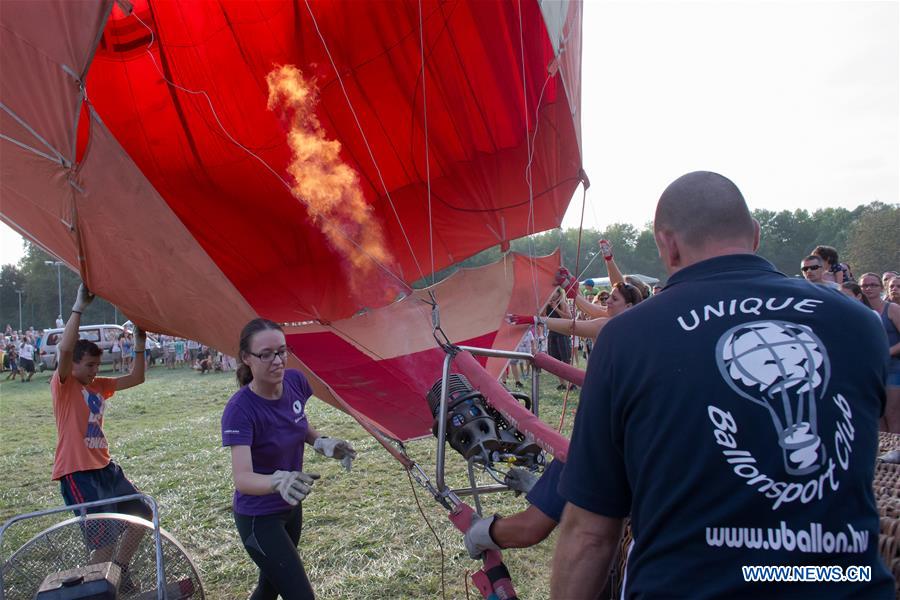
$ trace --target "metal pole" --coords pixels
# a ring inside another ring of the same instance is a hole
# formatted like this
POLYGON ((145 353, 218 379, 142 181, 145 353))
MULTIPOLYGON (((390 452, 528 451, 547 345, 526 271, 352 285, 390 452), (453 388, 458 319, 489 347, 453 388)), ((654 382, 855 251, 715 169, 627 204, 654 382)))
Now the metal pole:
POLYGON ((58 311, 59 309, 58 315, 62 315, 62 305, 61 282, 61 269, 62 263, 58 261, 55 264, 57 268, 58 278, 58 311))
POLYGON ((443 365, 441 395, 439 412, 438 417, 438 427, 436 461, 436 485, 438 492, 443 493, 446 489, 444 476, 447 415, 448 407, 450 365, 453 358, 452 354, 447 353, 443 365))
POLYGON ((22 312, 22 294, 25 292, 22 290, 15 290, 18 295, 19 322, 19 331, 22 331, 23 327, 22 312))

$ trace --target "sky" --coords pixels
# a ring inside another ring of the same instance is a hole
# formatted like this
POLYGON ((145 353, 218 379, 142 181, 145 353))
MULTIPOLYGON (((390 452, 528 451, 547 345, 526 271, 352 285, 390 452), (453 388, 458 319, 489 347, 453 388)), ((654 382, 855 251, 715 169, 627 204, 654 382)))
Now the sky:
MULTIPOLYGON (((900 2, 851 0, 818 2, 805 0, 754 1, 586 0, 584 7, 582 77, 583 165, 590 180, 583 226, 601 229, 614 222, 628 222, 640 227, 652 219, 656 200, 670 181, 693 170, 714 170, 734 180, 753 209, 850 208, 877 200, 891 204, 900 200, 900 2)), ((0 222, 0 263, 17 262, 22 253, 20 237, 0 222)), ((577 227, 581 217, 580 190, 564 218, 563 227, 577 227)))

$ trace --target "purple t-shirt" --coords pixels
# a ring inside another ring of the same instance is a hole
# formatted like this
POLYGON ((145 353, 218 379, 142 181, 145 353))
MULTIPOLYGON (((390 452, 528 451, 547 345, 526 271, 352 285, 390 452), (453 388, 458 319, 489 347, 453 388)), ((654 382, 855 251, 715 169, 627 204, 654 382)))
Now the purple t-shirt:
MULTIPOLYGON (((245 386, 232 396, 223 413, 221 424, 223 446, 250 446, 254 473, 270 474, 277 470, 290 471, 302 470, 304 445, 309 427, 305 412, 305 405, 312 392, 308 382, 303 374, 293 369, 286 369, 284 375, 282 397, 276 401, 260 397, 245 386)), ((293 508, 276 493, 259 496, 243 494, 235 489, 233 504, 234 512, 244 515, 255 516, 282 512, 293 508)))

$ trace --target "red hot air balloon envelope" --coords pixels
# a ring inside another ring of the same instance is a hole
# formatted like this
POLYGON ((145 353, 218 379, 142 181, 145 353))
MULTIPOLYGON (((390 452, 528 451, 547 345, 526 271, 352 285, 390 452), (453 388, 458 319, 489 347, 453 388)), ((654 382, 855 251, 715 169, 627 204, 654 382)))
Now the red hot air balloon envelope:
MULTIPOLYGON (((409 286, 486 248, 558 226, 581 176, 580 135, 581 4, 576 2, 384 1, 342 3, 311 1, 88 2, 5 0, 0 15, 2 220, 78 272, 90 287, 148 329, 195 339, 234 354, 241 325, 257 315, 285 323, 289 343, 321 399, 351 408, 385 433, 403 440, 428 433, 432 419, 423 397, 439 375, 443 353, 432 336, 429 308, 409 286), (269 75, 284 65, 295 69, 314 97, 300 108, 269 88, 269 75)), ((504 312, 534 313, 550 293, 558 256, 534 260, 510 254, 501 263, 455 274, 432 289, 440 307, 443 329, 454 343, 511 349, 521 332, 501 324, 504 312)), ((496 376, 504 364, 493 358, 485 366, 496 376)))

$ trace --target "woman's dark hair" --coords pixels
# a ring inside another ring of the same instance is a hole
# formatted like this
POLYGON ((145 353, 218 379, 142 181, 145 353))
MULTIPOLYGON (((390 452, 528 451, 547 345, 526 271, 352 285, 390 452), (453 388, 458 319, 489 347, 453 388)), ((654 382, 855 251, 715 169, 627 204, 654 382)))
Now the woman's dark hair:
POLYGON ((845 282, 841 284, 841 288, 852 292, 856 299, 860 300, 864 305, 871 309, 872 307, 867 297, 863 295, 861 287, 857 283, 853 282, 845 282))
POLYGON ((625 301, 633 306, 641 302, 643 298, 643 296, 640 290, 632 284, 621 282, 614 284, 613 288, 619 290, 625 301))
POLYGON ((236 375, 239 385, 243 386, 247 385, 254 379, 249 365, 243 362, 243 353, 250 353, 250 346, 253 336, 259 332, 267 330, 275 330, 283 332, 282 327, 276 323, 270 320, 261 318, 256 318, 247 323, 242 330, 240 337, 238 359, 240 363, 236 371, 236 375))
POLYGON ((651 293, 651 288, 643 281, 635 276, 631 275, 628 275, 624 278, 626 283, 634 287, 638 290, 640 294, 642 299, 646 299, 650 297, 651 293))
POLYGON ((819 245, 813 250, 811 254, 818 256, 825 262, 831 265, 837 265, 839 262, 839 258, 837 250, 831 246, 819 245))

